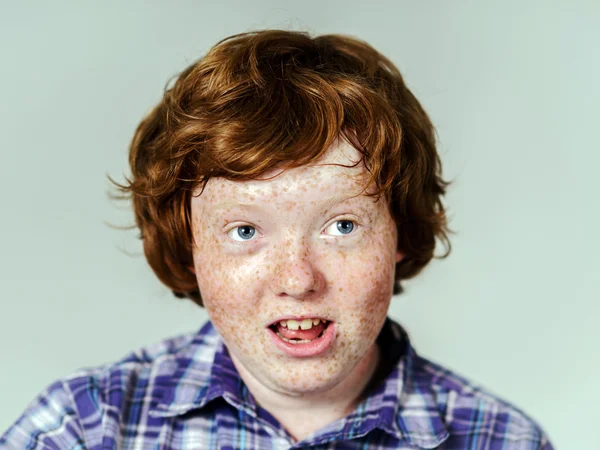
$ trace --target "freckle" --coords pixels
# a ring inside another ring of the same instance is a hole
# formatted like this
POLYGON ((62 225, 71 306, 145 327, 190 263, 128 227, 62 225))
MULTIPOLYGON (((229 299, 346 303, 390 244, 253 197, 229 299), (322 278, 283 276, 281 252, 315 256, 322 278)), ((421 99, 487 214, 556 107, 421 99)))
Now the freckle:
POLYGON ((341 286, 339 289, 339 292, 343 292, 343 288, 341 286))

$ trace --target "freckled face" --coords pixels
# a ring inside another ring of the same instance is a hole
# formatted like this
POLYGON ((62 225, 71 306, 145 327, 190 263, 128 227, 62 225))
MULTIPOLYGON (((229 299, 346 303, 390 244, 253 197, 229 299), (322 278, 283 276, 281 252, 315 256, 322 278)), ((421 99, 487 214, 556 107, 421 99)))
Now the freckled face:
POLYGON ((270 180, 236 182, 220 178, 210 179, 201 195, 192 199, 192 227, 196 246, 194 250, 194 268, 205 307, 212 322, 223 338, 241 374, 248 374, 270 390, 291 395, 328 391, 343 382, 372 356, 376 338, 384 322, 393 290, 395 263, 402 258, 396 249, 398 234, 384 197, 377 202, 364 195, 355 197, 365 185, 365 168, 361 165, 351 168, 323 164, 353 164, 361 156, 352 146, 342 141, 332 147, 317 164, 282 171, 274 169, 262 178, 278 175, 270 180), (336 339, 324 353, 308 358, 294 357, 277 348, 269 337, 268 326, 278 318, 289 315, 326 318, 336 324, 336 339))

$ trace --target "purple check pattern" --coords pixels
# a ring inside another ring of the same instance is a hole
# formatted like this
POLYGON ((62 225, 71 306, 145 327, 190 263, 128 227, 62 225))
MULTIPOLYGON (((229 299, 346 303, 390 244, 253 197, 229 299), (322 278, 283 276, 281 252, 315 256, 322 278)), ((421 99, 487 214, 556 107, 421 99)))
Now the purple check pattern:
POLYGON ((383 356, 393 363, 390 371, 350 415, 324 427, 302 441, 295 441, 273 416, 257 404, 236 371, 226 347, 209 321, 198 332, 174 337, 136 351, 115 363, 80 370, 51 384, 32 401, 21 416, 0 438, 0 450, 92 450, 268 449, 360 449, 553 450, 552 446, 542 428, 520 410, 460 376, 418 355, 412 346, 405 330, 397 323, 388 318, 378 340, 383 356))

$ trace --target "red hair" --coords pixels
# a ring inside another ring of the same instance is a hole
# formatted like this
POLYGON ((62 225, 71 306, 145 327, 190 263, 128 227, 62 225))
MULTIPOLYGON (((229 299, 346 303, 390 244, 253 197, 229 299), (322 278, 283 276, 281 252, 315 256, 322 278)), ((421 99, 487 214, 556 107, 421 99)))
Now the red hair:
POLYGON ((191 194, 198 187, 203 187, 210 177, 223 177, 234 180, 255 179, 274 166, 295 167, 315 162, 341 135, 359 151, 369 174, 369 185, 377 186, 374 195, 385 195, 398 230, 398 247, 405 257, 396 265, 394 295, 402 292, 401 280, 414 277, 433 257, 437 237, 447 245, 443 259, 451 252, 446 215, 441 199, 449 183, 441 179, 441 163, 436 148, 434 127, 420 103, 406 86, 398 69, 385 57, 365 42, 352 37, 334 34, 311 37, 303 31, 264 30, 237 34, 223 39, 181 73, 172 87, 166 86, 161 100, 137 127, 130 145, 129 161, 132 175, 123 186, 109 178, 119 192, 115 198, 132 200, 136 224, 139 229, 147 261, 160 280, 179 298, 189 298, 202 306, 201 294, 193 270, 191 216, 191 194))

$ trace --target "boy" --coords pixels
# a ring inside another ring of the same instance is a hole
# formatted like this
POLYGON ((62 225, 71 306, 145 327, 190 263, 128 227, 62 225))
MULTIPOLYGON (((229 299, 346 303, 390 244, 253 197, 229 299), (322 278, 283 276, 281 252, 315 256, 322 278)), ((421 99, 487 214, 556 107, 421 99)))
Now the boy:
POLYGON ((441 200, 448 183, 442 180, 432 123, 391 62, 362 41, 334 34, 312 38, 305 33, 268 30, 231 36, 215 45, 204 58, 186 68, 158 105, 140 124, 130 146, 131 181, 117 187, 132 200, 147 260, 158 277, 178 298, 188 298, 205 307, 211 320, 196 333, 177 337, 139 350, 116 363, 83 370, 48 386, 0 440, 0 448, 57 449, 204 449, 220 448, 419 449, 552 449, 542 429, 523 412, 416 353, 403 327, 386 317, 391 296, 403 292, 399 281, 415 276, 433 257, 436 236, 448 244, 446 215, 441 200))

